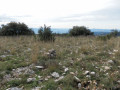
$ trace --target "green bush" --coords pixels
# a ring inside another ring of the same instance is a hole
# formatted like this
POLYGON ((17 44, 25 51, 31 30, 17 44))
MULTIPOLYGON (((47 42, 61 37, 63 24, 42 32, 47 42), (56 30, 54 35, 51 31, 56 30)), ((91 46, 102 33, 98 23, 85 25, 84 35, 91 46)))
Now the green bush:
POLYGON ((120 35, 120 31, 119 33, 118 30, 111 30, 112 32, 104 36, 99 36, 98 39, 105 41, 111 39, 112 37, 116 37, 120 35))
POLYGON ((26 24, 18 22, 19 23, 15 22, 11 22, 6 25, 3 24, 2 26, 1 24, 0 35, 5 36, 10 36, 23 35, 33 35, 34 33, 35 32, 31 30, 33 29, 28 28, 28 26, 26 24))
POLYGON ((89 35, 93 35, 93 32, 92 32, 84 26, 73 26, 73 28, 69 30, 70 37, 71 36, 78 36, 82 35, 86 36, 89 35))
POLYGON ((44 27, 40 27, 40 29, 38 31, 39 39, 42 41, 46 41, 44 42, 50 41, 54 42, 55 40, 55 36, 52 32, 50 26, 48 28, 45 24, 44 27))

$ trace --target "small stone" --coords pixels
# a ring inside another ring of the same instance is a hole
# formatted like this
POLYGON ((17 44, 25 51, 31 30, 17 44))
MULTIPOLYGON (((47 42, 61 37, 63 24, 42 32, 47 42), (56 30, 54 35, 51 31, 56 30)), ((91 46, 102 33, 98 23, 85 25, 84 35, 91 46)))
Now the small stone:
POLYGON ((57 72, 53 72, 51 75, 55 78, 59 78, 59 74, 57 72))
POLYGON ((51 76, 47 76, 47 78, 51 78, 51 76))
POLYGON ((71 75, 75 75, 75 73, 74 72, 70 72, 71 75))
POLYGON ((114 64, 113 60, 109 60, 108 63, 113 64, 114 64))
POLYGON ((117 52, 119 51, 114 49, 113 52, 117 52))
POLYGON ((35 81, 37 79, 35 78, 28 78, 27 81, 28 83, 31 82, 35 81))
POLYGON ((88 78, 92 77, 90 75, 86 75, 87 79, 88 78))
POLYGON ((105 66, 104 65, 105 70, 109 70, 110 68, 111 67, 105 66))
POLYGON ((36 87, 31 90, 41 90, 41 87, 36 87))
POLYGON ((43 77, 42 76, 38 76, 39 79, 43 77))
POLYGON ((45 78, 45 81, 48 81, 48 78, 45 78))
POLYGON ((57 90, 62 90, 62 88, 60 87, 58 87, 57 90))
POLYGON ((88 75, 89 73, 89 71, 85 71, 85 73, 83 74, 88 75))
POLYGON ((34 66, 39 69, 43 69, 45 67, 41 66, 34 66))
POLYGON ((80 79, 78 77, 74 76, 74 79, 78 82, 80 82, 80 79))
POLYGON ((65 75, 67 73, 62 73, 62 75, 65 75))
POLYGON ((66 68, 65 67, 64 72, 66 72, 70 69, 66 68))
POLYGON ((90 72, 91 75, 95 75, 95 72, 90 72))
POLYGON ((64 78, 64 76, 63 76, 59 77, 59 78, 54 81, 57 82, 64 78))
POLYGON ((5 55, 1 55, 0 57, 5 58, 7 56, 5 55))
POLYGON ((120 83, 120 80, 116 81, 119 83, 120 83))
POLYGON ((81 89, 81 83, 78 83, 78 88, 81 89))
POLYGON ((22 88, 14 87, 12 87, 7 89, 5 90, 22 90, 22 88))
POLYGON ((120 68, 120 66, 117 67, 120 68))
POLYGON ((32 50, 33 49, 29 48, 27 50, 28 52, 32 50))

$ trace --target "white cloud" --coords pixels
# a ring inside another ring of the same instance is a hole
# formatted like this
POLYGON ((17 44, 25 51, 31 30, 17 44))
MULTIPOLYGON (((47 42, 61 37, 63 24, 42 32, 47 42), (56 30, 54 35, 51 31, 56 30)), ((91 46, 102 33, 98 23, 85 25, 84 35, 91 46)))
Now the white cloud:
MULTIPOLYGON (((47 24, 52 26, 53 27, 61 27, 65 28, 66 27, 70 27, 73 25, 83 25, 91 27, 99 27, 100 29, 100 26, 97 20, 106 20, 106 26, 107 24, 107 20, 109 19, 105 13, 103 12, 106 8, 110 8, 113 9, 113 7, 119 8, 116 6, 119 6, 117 2, 119 2, 119 0, 1 0, 0 11, 0 20, 3 24, 7 19, 7 22, 15 20, 16 21, 24 22, 30 26, 31 27, 39 27, 40 25, 47 24), (99 11, 102 13, 97 14, 95 14, 99 12, 99 11), (4 18, 1 16, 5 15, 4 18), (93 22, 93 24, 90 23, 93 22), (95 22, 95 26, 94 24, 95 22)), ((104 28, 104 25, 102 26, 103 23, 101 21, 101 28, 104 28)), ((110 12, 109 14, 111 14, 110 12)))

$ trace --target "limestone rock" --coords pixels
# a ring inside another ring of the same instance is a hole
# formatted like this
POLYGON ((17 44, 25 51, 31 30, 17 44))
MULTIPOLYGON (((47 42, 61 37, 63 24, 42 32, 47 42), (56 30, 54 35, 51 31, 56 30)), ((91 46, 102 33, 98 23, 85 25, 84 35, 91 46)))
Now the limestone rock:
POLYGON ((53 72, 51 75, 55 78, 59 78, 59 74, 57 72, 53 72))

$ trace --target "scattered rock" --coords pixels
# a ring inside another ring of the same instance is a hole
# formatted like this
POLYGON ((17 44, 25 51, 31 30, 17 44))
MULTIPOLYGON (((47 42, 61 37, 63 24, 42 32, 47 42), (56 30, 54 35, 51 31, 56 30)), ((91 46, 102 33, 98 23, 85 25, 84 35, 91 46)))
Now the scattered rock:
POLYGON ((37 76, 39 79, 43 77, 41 76, 37 76))
POLYGON ((119 83, 120 83, 120 80, 116 81, 119 83))
POLYGON ((49 52, 44 54, 46 55, 50 58, 52 58, 56 57, 56 50, 52 49, 48 51, 49 52))
POLYGON ((57 90, 62 90, 62 88, 60 87, 58 87, 57 90))
POLYGON ((120 68, 120 66, 117 67, 120 68))
POLYGON ((109 70, 111 68, 107 66, 104 66, 105 71, 106 70, 109 70))
POLYGON ((90 72, 91 75, 95 75, 95 72, 90 72))
POLYGON ((22 88, 14 87, 12 87, 7 89, 5 90, 22 90, 22 88))
POLYGON ((36 87, 31 90, 41 90, 42 87, 36 87))
POLYGON ((66 72, 70 69, 66 68, 65 67, 64 72, 66 72))
POLYGON ((85 73, 83 74, 88 75, 89 73, 89 71, 85 71, 85 73))
POLYGON ((59 78, 59 74, 57 72, 53 72, 51 75, 55 78, 59 78))
POLYGON ((81 89, 81 83, 78 83, 78 89, 81 89))
POLYGON ((119 51, 114 49, 113 52, 117 52, 119 51))
POLYGON ((48 78, 46 76, 45 81, 48 81, 48 78))
POLYGON ((80 82, 80 79, 78 77, 74 76, 74 78, 76 82, 80 82))
POLYGON ((114 64, 113 60, 109 60, 108 63, 113 64, 114 64))
POLYGON ((75 73, 74 72, 70 72, 71 75, 75 75, 75 73))
POLYGON ((27 81, 28 83, 31 82, 35 81, 37 79, 35 78, 28 78, 27 81))
POLYGON ((31 75, 35 73, 33 70, 30 69, 34 66, 33 65, 29 65, 31 66, 16 68, 18 69, 13 69, 12 72, 13 76, 17 77, 22 74, 30 74, 31 75))
POLYGON ((87 79, 88 78, 92 77, 90 75, 86 75, 87 79))
POLYGON ((3 58, 7 57, 8 56, 13 56, 11 55, 1 55, 0 57, 3 58))
POLYGON ((65 77, 63 76, 59 77, 59 78, 54 81, 57 82, 65 77))
POLYGON ((45 67, 41 66, 34 66, 39 69, 43 69, 45 67))

